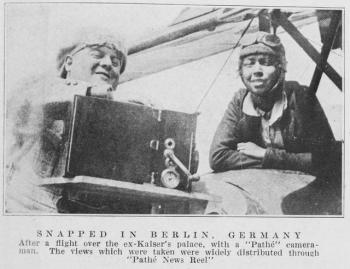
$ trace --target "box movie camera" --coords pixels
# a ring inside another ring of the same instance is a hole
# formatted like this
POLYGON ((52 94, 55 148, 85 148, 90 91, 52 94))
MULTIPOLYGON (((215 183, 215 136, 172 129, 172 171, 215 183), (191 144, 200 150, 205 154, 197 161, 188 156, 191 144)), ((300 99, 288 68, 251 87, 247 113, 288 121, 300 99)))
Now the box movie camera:
MULTIPOLYGON (((198 167, 198 153, 195 149, 195 136, 198 113, 191 114, 166 110, 162 110, 147 106, 131 103, 118 102, 99 98, 80 96, 75 96, 72 107, 67 108, 65 124, 69 129, 64 131, 59 157, 52 157, 50 153, 46 154, 51 163, 55 162, 53 170, 49 172, 50 176, 57 176, 72 177, 82 175, 136 183, 140 184, 146 182, 169 188, 191 191, 191 181, 198 181, 200 177, 195 174, 198 167)), ((49 114, 45 118, 52 118, 53 112, 60 114, 52 103, 46 106, 44 113, 49 114)), ((43 148, 48 147, 47 143, 52 144, 52 139, 44 139, 43 148)))

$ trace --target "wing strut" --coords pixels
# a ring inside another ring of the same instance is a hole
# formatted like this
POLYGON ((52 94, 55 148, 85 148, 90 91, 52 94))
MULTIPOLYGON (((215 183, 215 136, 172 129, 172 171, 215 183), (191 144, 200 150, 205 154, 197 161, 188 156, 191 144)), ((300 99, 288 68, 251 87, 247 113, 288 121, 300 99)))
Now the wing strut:
MULTIPOLYGON (((321 74, 324 72, 333 82, 341 91, 342 89, 342 78, 337 72, 327 61, 328 56, 326 53, 326 48, 328 51, 328 46, 332 47, 334 36, 330 41, 325 43, 322 49, 324 52, 320 54, 311 44, 299 31, 287 18, 280 10, 274 10, 272 13, 272 19, 276 22, 286 30, 290 35, 303 49, 316 64, 318 69, 322 70, 321 74)), ((338 13, 332 16, 332 20, 334 25, 333 33, 334 33, 340 22, 338 13)), ((315 82, 312 84, 316 85, 317 80, 318 78, 315 78, 315 82)), ((312 89, 315 91, 318 89, 312 89)), ((316 75, 318 77, 321 75, 316 75)))
MULTIPOLYGON (((327 60, 330 52, 332 48, 334 42, 337 37, 337 34, 339 30, 341 23, 341 11, 333 11, 333 16, 332 14, 331 20, 326 36, 321 52, 321 58, 320 67, 316 66, 309 88, 311 89, 315 94, 317 90, 324 70, 327 63, 327 60)), ((339 85, 340 83, 340 87, 342 82, 340 77, 340 81, 334 84, 336 84, 339 89, 338 83, 339 85)))

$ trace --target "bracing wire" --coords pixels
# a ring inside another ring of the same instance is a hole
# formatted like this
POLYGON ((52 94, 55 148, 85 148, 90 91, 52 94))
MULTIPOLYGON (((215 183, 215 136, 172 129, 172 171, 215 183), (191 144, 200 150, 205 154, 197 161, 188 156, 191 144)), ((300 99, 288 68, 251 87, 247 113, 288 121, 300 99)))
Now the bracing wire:
POLYGON ((238 46, 239 45, 241 40, 244 36, 255 18, 264 10, 260 10, 259 12, 252 17, 247 25, 241 34, 238 40, 234 46, 231 50, 228 56, 216 75, 205 92, 200 100, 200 101, 195 110, 195 113, 198 112, 200 107, 214 85, 227 63, 231 57, 234 51, 238 46))

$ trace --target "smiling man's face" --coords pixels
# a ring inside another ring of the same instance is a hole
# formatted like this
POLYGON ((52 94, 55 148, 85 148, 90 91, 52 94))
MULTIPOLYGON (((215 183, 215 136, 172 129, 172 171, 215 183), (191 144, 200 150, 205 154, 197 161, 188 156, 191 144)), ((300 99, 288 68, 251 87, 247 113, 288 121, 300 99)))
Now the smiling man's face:
POLYGON ((275 57, 271 55, 265 54, 253 54, 246 57, 242 59, 241 72, 242 79, 247 88, 254 94, 260 96, 264 96, 268 94, 270 90, 274 87, 280 75, 280 70, 276 67, 277 63, 275 57))
POLYGON ((118 85, 121 67, 121 62, 117 52, 109 47, 101 46, 96 47, 87 47, 81 50, 72 56, 71 60, 70 73, 70 78, 87 82, 91 83, 92 86, 103 84, 111 85, 114 90, 118 85))

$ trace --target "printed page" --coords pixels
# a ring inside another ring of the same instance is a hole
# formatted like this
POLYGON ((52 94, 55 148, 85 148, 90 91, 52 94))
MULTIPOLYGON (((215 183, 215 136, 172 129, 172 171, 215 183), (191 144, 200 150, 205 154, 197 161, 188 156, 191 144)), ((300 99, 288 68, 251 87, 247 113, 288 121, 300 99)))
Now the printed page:
POLYGON ((346 55, 348 46, 349 4, 344 1, 297 1, 281 3, 274 1, 169 1, 44 2, 24 1, 3 1, 1 87, 1 135, 2 144, 1 165, 0 268, 163 268, 169 266, 176 268, 349 268, 350 262, 347 254, 349 247, 348 176, 349 130, 347 80, 349 61, 346 55))

